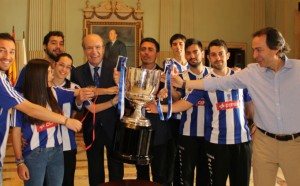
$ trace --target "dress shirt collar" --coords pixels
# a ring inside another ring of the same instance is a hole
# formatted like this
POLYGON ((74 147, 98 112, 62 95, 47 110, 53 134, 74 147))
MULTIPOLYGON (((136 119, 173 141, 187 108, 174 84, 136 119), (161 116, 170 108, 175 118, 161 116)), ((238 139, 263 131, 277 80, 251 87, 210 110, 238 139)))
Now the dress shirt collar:
MULTIPOLYGON (((94 74, 94 70, 95 66, 91 65, 88 61, 89 67, 93 78, 94 74)), ((101 71, 103 60, 96 66, 99 67, 98 71, 99 73, 99 77, 101 73, 100 74, 101 71)))
MULTIPOLYGON (((292 68, 292 64, 289 60, 288 62, 288 57, 285 55, 281 58, 284 63, 284 65, 281 69, 285 68, 289 69, 292 68)), ((263 72, 273 71, 271 69, 264 67, 262 67, 257 63, 258 66, 260 71, 263 72)))

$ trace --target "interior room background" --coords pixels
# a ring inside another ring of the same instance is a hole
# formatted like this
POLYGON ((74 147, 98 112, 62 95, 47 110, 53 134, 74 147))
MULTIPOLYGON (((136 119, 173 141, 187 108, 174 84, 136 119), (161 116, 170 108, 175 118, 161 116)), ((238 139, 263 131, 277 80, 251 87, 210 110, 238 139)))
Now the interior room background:
MULTIPOLYGON (((292 49, 288 56, 290 58, 300 58, 300 19, 298 7, 299 0, 192 0, 140 0, 141 8, 144 12, 143 19, 144 22, 143 37, 152 37, 159 41, 161 48, 160 57, 158 62, 160 65, 164 58, 171 55, 170 51, 169 38, 175 33, 181 33, 189 37, 193 37, 201 41, 206 42, 218 38, 224 39, 227 42, 246 44, 246 63, 252 63, 251 34, 256 30, 266 26, 270 26, 278 28, 283 34, 292 49)), ((75 66, 82 64, 85 60, 81 44, 83 33, 83 10, 86 6, 86 0, 0 0, 1 23, 0 32, 11 32, 14 25, 16 40, 21 40, 25 31, 26 45, 27 50, 35 50, 43 56, 42 47, 43 36, 51 30, 60 30, 64 32, 65 36, 65 50, 73 56, 75 66), (30 34, 29 27, 29 17, 41 20, 42 31, 34 35, 30 34), (39 48, 33 48, 27 41, 30 36, 41 42, 39 48), (61 19, 64 24, 59 26, 55 25, 56 19, 61 19), (35 11, 42 13, 42 16, 34 16, 35 11)), ((135 8, 138 0, 121 0, 131 6, 135 8)), ((89 0, 90 6, 96 6, 105 0, 89 0)))

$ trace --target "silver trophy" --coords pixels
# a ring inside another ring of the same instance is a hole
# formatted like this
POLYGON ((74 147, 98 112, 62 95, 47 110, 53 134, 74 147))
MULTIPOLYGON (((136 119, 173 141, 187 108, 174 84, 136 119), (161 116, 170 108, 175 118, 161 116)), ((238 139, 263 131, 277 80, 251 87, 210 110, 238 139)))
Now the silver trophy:
POLYGON ((129 67, 126 75, 125 86, 125 97, 135 105, 135 110, 133 114, 131 116, 127 117, 123 117, 123 119, 122 119, 125 123, 129 123, 141 126, 149 126, 151 125, 148 119, 145 118, 142 113, 141 110, 144 104, 148 103, 155 99, 155 96, 157 92, 159 84, 160 75, 160 71, 156 70, 149 70, 138 68, 129 67))
POLYGON ((143 165, 149 164, 151 160, 151 148, 153 136, 153 130, 151 124, 149 120, 143 116, 142 112, 142 108, 145 104, 150 102, 155 99, 156 94, 159 86, 160 78, 160 71, 156 70, 150 70, 138 68, 130 67, 127 70, 125 80, 125 96, 130 102, 134 104, 135 108, 134 112, 129 116, 124 116, 121 120, 120 124, 117 126, 115 138, 114 143, 114 157, 115 157, 123 162, 136 164, 143 165))

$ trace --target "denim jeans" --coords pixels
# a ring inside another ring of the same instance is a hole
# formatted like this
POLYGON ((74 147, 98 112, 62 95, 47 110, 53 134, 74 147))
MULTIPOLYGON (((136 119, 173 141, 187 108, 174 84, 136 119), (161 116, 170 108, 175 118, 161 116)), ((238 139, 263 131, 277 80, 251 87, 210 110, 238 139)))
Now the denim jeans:
POLYGON ((46 185, 57 186, 61 186, 63 181, 64 169, 64 162, 62 146, 58 146, 60 147, 42 148, 37 148, 30 152, 28 155, 24 157, 26 166, 28 167, 29 171, 30 178, 28 181, 24 181, 24 185, 27 186, 42 186, 45 179, 46 185))

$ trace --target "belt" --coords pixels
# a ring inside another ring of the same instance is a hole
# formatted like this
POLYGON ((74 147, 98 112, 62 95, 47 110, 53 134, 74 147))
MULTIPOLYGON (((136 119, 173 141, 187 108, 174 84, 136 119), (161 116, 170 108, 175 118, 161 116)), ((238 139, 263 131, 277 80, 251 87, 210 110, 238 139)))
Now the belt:
POLYGON ((267 132, 266 131, 262 129, 257 127, 261 132, 265 134, 265 135, 280 141, 286 141, 293 140, 300 136, 300 132, 298 133, 293 134, 289 135, 280 135, 274 134, 267 132))

